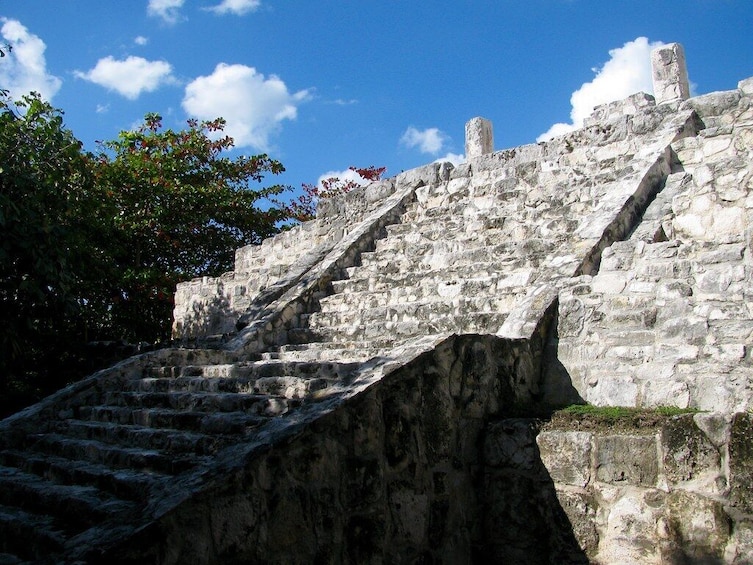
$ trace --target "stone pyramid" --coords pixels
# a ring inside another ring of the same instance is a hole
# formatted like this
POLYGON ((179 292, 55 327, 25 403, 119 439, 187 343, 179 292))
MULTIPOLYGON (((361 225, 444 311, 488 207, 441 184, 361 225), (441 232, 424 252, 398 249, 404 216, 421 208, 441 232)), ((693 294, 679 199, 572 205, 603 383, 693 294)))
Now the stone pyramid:
POLYGON ((434 163, 373 184, 322 204, 315 219, 237 253, 234 272, 184 283, 177 288, 174 333, 180 346, 133 357, 65 389, 0 423, 0 563, 589 563, 753 562, 753 511, 750 408, 753 404, 751 269, 753 185, 753 78, 739 82, 738 89, 689 98, 682 48, 675 43, 654 53, 655 98, 642 93, 599 107, 581 129, 542 143, 493 152, 492 124, 478 117, 466 124, 466 164, 434 163), (584 402, 604 406, 696 408, 705 412, 675 418, 641 432, 543 429, 536 419, 564 406, 584 402))

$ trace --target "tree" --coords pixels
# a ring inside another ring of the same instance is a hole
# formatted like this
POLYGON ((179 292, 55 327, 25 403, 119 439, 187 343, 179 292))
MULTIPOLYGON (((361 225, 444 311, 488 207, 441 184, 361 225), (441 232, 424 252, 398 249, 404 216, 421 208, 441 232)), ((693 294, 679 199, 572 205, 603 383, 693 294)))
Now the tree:
POLYGON ((4 92, 0 97, 0 394, 4 403, 11 396, 32 396, 46 387, 45 379, 53 377, 51 372, 41 379, 28 379, 30 372, 40 374, 38 369, 59 358, 62 341, 79 331, 82 302, 82 272, 95 277, 99 271, 90 242, 99 240, 89 233, 89 217, 95 215, 92 206, 97 202, 86 155, 82 152, 80 143, 63 124, 62 113, 33 93, 14 103, 4 92))
MULTIPOLYGON (((302 186, 303 194, 290 203, 280 205, 290 218, 298 222, 303 222, 315 218, 318 201, 323 198, 328 198, 347 193, 361 185, 360 183, 350 179, 343 180, 337 177, 330 177, 322 181, 322 185, 304 183, 302 186)), ((371 166, 364 168, 357 168, 352 166, 348 169, 355 172, 364 180, 371 181, 380 180, 387 168, 371 166)))
POLYGON ((62 113, 34 94, 13 103, 6 93, 0 94, 0 417, 96 369, 83 345, 89 340, 118 339, 155 342, 169 337, 175 283, 201 275, 218 275, 232 267, 234 248, 259 241, 279 231, 279 223, 287 219, 286 211, 264 204, 264 198, 282 193, 284 186, 256 187, 266 173, 281 173, 283 166, 265 155, 229 159, 222 154, 234 144, 223 132, 224 121, 188 122, 187 130, 163 130, 160 117, 151 113, 136 131, 122 132, 116 140, 102 143, 98 155, 83 152, 81 144, 63 124, 62 113))
POLYGON ((169 337, 175 286, 177 282, 204 275, 216 276, 232 268, 235 248, 257 242, 279 231, 279 223, 287 218, 287 212, 264 201, 286 189, 277 184, 266 188, 249 185, 261 181, 266 173, 278 174, 284 170, 282 164, 264 155, 231 159, 221 154, 233 146, 232 138, 222 135, 224 120, 203 121, 189 120, 187 129, 179 131, 163 129, 161 116, 148 113, 143 125, 134 131, 121 132, 117 140, 102 143, 100 153, 94 163, 95 181, 104 195, 109 223, 114 271, 110 281, 112 327, 117 328, 124 339, 161 340, 169 337))

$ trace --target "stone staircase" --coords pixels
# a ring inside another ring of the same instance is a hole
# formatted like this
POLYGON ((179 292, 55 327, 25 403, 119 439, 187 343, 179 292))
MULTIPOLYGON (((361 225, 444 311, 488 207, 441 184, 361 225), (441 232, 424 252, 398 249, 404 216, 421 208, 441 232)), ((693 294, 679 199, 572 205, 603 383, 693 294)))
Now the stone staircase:
POLYGON ((686 106, 695 110, 703 120, 698 135, 676 140, 671 146, 677 161, 663 188, 645 212, 642 222, 627 240, 616 242, 605 248, 599 272, 572 280, 560 295, 562 362, 568 365, 572 380, 582 397, 593 404, 652 407, 669 405, 730 413, 747 410, 751 399, 748 374, 750 370, 749 342, 753 326, 750 303, 753 273, 749 248, 750 224, 746 211, 750 207, 748 166, 753 158, 751 88, 749 79, 736 91, 713 93, 686 101, 686 106))
POLYGON ((29 431, 16 430, 3 436, 0 455, 0 551, 17 557, 0 556, 0 564, 27 560, 43 562, 58 553, 93 563, 100 553, 92 547, 107 547, 140 524, 152 503, 176 487, 176 483, 198 478, 216 463, 220 454, 264 429, 265 425, 324 395, 331 384, 345 384, 361 363, 353 362, 288 361, 258 357, 254 360, 218 363, 222 356, 218 351, 193 352, 189 355, 167 355, 162 364, 147 363, 140 378, 121 379, 120 386, 93 387, 66 407, 56 406, 58 414, 46 415, 29 431), (185 362, 203 355, 205 363, 185 362))
MULTIPOLYGON (((377 240, 374 251, 361 253, 359 265, 344 269, 343 279, 332 282, 333 294, 319 299, 319 310, 306 316, 304 336, 312 340, 339 344, 346 350, 353 341, 379 340, 386 352, 395 344, 422 336, 449 333, 500 333, 509 314, 519 307, 531 289, 554 282, 559 276, 572 276, 585 262, 592 261, 590 254, 600 253, 598 240, 591 242, 591 249, 583 245, 585 239, 578 230, 591 219, 624 222, 619 213, 603 214, 598 198, 605 193, 621 193, 618 184, 635 172, 644 178, 651 176, 641 158, 626 159, 638 151, 634 141, 608 130, 591 132, 591 143, 606 149, 603 156, 584 155, 559 166, 550 162, 544 171, 539 161, 541 153, 531 148, 534 159, 522 152, 503 155, 478 173, 464 166, 450 172, 448 181, 425 185, 416 190, 416 199, 408 205, 399 222, 386 226, 386 237, 377 240), (605 171, 604 161, 619 153, 625 161, 619 175, 609 176, 605 171), (569 217, 563 207, 568 200, 583 207, 583 217, 569 217), (546 268, 565 256, 564 270, 546 268), (598 192, 593 189, 594 178, 602 184, 598 192)), ((633 196, 635 185, 629 185, 630 194, 641 206, 658 191, 654 178, 641 196, 633 196)), ((690 118, 687 113, 678 124, 681 131, 690 118)))
POLYGON ((333 281, 334 293, 319 300, 321 310, 313 313, 307 319, 312 336, 325 341, 346 344, 352 341, 377 340, 387 349, 400 342, 427 335, 449 333, 497 333, 510 312, 525 294, 534 277, 534 265, 541 259, 537 253, 525 253, 526 248, 535 251, 557 247, 557 240, 537 240, 525 247, 510 229, 505 229, 505 221, 516 212, 489 197, 486 209, 473 209, 483 197, 473 193, 470 177, 466 176, 420 190, 417 200, 410 204, 398 223, 386 226, 386 237, 377 241, 374 251, 361 253, 359 265, 345 269, 345 279, 333 281))
MULTIPOLYGON (((0 563, 259 562, 259 551, 272 551, 275 527, 293 538, 313 527, 338 550, 339 559, 309 551, 307 561, 286 561, 287 549, 278 547, 268 562, 365 561, 364 530, 399 528, 379 521, 413 508, 409 493, 402 503, 386 491, 372 497, 380 511, 361 509, 366 490, 391 479, 406 490, 423 468, 431 478, 447 475, 470 489, 474 455, 486 422, 510 409, 530 409, 538 403, 543 350, 558 285, 597 273, 604 249, 628 236, 672 170, 671 142, 695 132, 695 113, 660 106, 544 144, 484 155, 456 168, 436 164, 403 174, 375 188, 373 202, 357 204, 357 220, 308 254, 302 252, 286 272, 278 271, 268 288, 246 301, 244 313, 222 310, 240 330, 218 349, 176 348, 135 357, 91 377, 0 423, 0 563), (342 516, 324 519, 317 513, 325 500, 342 509, 342 516), (405 451, 413 442, 432 460, 430 464, 405 451), (329 532, 333 519, 348 535, 329 532), (307 460, 314 445, 320 455, 307 460), (402 396, 417 403, 400 404, 402 396)), ((447 488, 435 487, 431 498, 449 522, 470 519, 448 499, 447 488)), ((205 295, 201 304, 222 303, 233 290, 209 280, 218 296, 205 295)), ((245 272, 223 279, 238 282, 252 270, 246 257, 245 272)), ((393 551, 407 550, 415 542, 401 538, 393 551)))

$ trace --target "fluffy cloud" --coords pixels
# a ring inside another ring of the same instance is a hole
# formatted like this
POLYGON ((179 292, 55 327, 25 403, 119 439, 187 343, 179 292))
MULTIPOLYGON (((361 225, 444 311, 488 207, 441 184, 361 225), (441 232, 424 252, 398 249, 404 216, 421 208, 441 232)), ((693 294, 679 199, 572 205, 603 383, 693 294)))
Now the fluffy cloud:
POLYGON ((227 122, 225 132, 234 139, 236 146, 253 148, 264 151, 269 151, 269 138, 279 131, 282 121, 296 119, 298 106, 310 96, 309 90, 305 90, 291 94, 282 80, 275 75, 271 75, 267 78, 254 68, 238 64, 231 65, 220 62, 211 75, 198 77, 187 85, 182 103, 184 110, 191 116, 200 120, 210 120, 222 116, 227 122))
POLYGON ((158 17, 167 23, 172 24, 176 23, 180 18, 180 10, 186 0, 149 0, 147 11, 148 15, 154 17, 158 17))
POLYGON ((220 4, 206 9, 217 14, 229 14, 242 15, 256 10, 261 4, 261 0, 223 0, 220 4))
POLYGON ((140 57, 130 56, 124 60, 116 60, 111 55, 98 61, 94 68, 85 73, 76 70, 75 76, 115 91, 127 98, 132 100, 137 98, 143 92, 152 92, 162 85, 174 82, 171 65, 164 61, 149 61, 140 57))
POLYGON ((634 40, 626 43, 621 47, 609 51, 610 59, 599 69, 594 69, 596 75, 592 81, 585 83, 573 93, 570 100, 572 108, 570 116, 571 124, 561 123, 554 124, 549 130, 538 137, 536 141, 544 141, 581 127, 585 118, 589 116, 595 106, 624 98, 637 92, 653 93, 652 75, 650 59, 650 51, 664 44, 660 42, 649 43, 647 37, 639 37, 634 40))
POLYGON ((351 181, 360 186, 363 186, 372 182, 363 178, 356 172, 350 169, 346 169, 341 171, 336 171, 334 170, 326 172, 319 176, 317 184, 321 189, 323 181, 333 178, 337 178, 341 181, 351 181))
POLYGON ((449 162, 453 165, 456 166, 465 162, 466 159, 464 154, 457 154, 449 152, 443 157, 436 159, 435 162, 440 163, 445 162, 449 162))
POLYGON ((0 66, 0 85, 11 92, 12 96, 17 98, 32 91, 38 92, 44 99, 49 100, 59 91, 62 82, 59 78, 48 73, 44 54, 46 47, 45 43, 37 36, 31 33, 19 21, 6 18, 0 18, 2 25, 0 31, 5 41, 12 45, 12 51, 7 53, 0 66))
POLYGON ((422 131, 410 126, 404 133, 400 140, 401 144, 409 148, 418 147, 421 152, 436 155, 442 150, 446 136, 437 128, 428 128, 422 131))

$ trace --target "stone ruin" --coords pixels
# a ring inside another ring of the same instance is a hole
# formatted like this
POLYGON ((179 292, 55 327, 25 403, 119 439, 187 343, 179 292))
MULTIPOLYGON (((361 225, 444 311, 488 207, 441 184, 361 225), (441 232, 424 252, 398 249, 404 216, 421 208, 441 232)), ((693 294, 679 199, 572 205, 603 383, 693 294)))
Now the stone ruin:
POLYGON ((136 356, 73 385, 0 423, 0 563, 446 563, 753 564, 753 367, 751 352, 753 329, 753 77, 732 90, 690 98, 682 48, 675 43, 652 54, 656 98, 642 93, 597 108, 581 129, 546 142, 494 152, 491 123, 478 117, 466 125, 466 164, 432 163, 321 203, 316 219, 236 252, 234 272, 178 285, 173 332, 183 345, 136 356), (598 424, 552 411, 575 403, 652 409, 637 425, 598 424), (666 406, 696 410, 664 417, 666 406))

